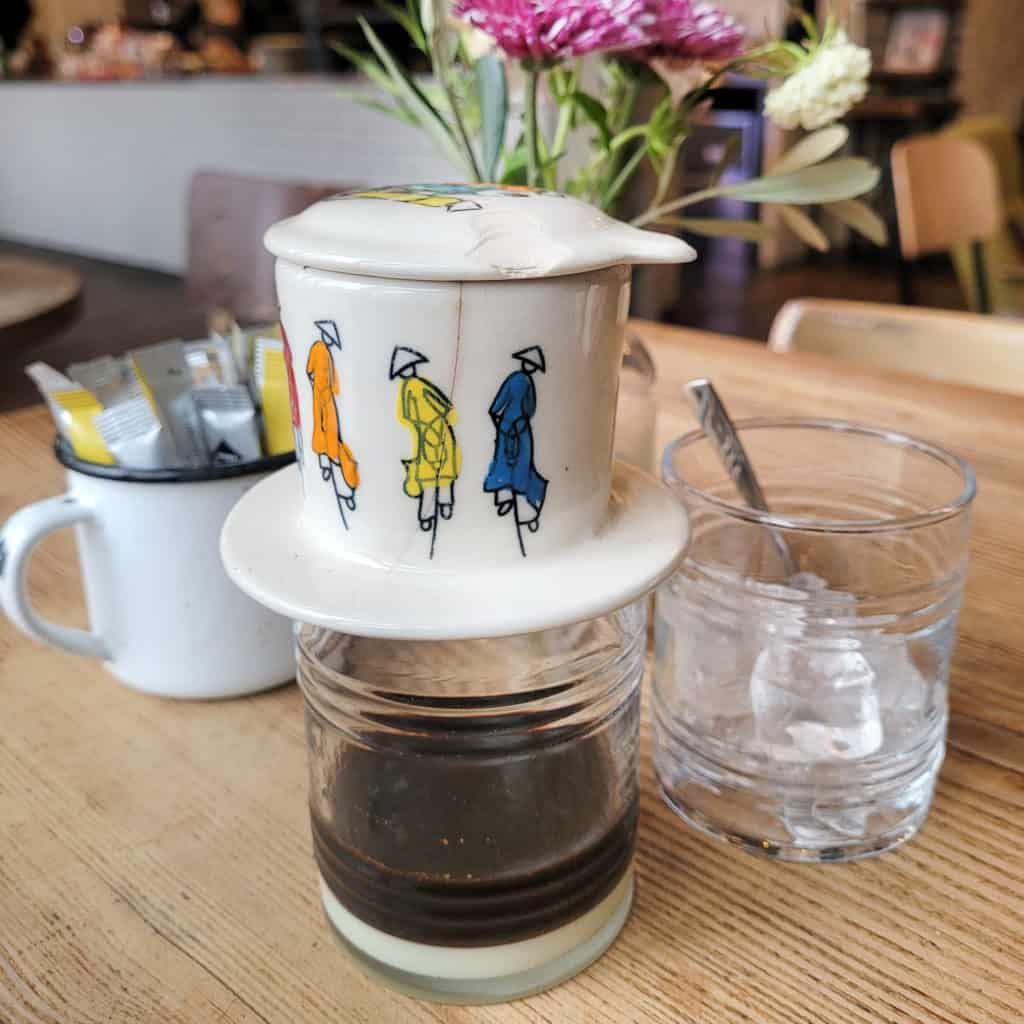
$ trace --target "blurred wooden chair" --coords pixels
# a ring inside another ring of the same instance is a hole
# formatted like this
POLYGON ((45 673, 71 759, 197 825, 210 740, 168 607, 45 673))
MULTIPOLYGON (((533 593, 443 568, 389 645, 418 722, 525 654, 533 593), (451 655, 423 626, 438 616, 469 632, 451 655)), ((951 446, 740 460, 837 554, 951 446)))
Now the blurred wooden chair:
MULTIPOLYGON (((983 243, 983 259, 986 276, 990 284, 993 312, 1024 317, 1024 169, 1022 163, 1020 140, 1006 118, 995 114, 962 118, 945 128, 944 133, 957 137, 971 139, 981 144, 992 158, 997 172, 1004 224, 994 237, 983 243)), ((979 297, 974 286, 970 248, 962 244, 954 247, 951 256, 970 309, 979 309, 979 297)))
POLYGON ((330 186, 279 182, 214 171, 200 171, 193 176, 190 186, 188 204, 188 246, 186 290, 188 303, 208 313, 215 309, 226 309, 242 324, 275 321, 278 315, 274 276, 274 259, 263 247, 262 236, 270 225, 283 218, 297 214, 319 199, 342 190, 344 186, 330 186))
POLYGON ((896 200, 904 302, 913 302, 909 262, 931 253, 948 252, 961 243, 969 246, 973 286, 978 298, 977 310, 984 313, 992 311, 991 294, 983 257, 982 244, 997 235, 1003 224, 1003 218, 998 177, 993 160, 982 145, 971 139, 942 134, 914 136, 894 144, 891 153, 893 185, 896 200))
POLYGON ((1024 322, 1013 319, 942 310, 840 300, 800 299, 787 302, 775 317, 769 337, 769 348, 777 352, 810 352, 900 372, 1005 392, 1024 394, 1024 322))

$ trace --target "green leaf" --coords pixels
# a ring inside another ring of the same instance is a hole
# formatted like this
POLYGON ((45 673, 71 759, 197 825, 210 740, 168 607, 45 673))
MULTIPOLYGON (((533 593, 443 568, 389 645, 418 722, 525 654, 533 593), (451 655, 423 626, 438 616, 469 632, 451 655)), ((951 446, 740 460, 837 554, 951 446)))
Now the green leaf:
POLYGON ((830 247, 828 238, 824 233, 805 212, 794 207, 786 205, 780 205, 776 207, 782 221, 789 230, 810 247, 822 252, 828 251, 830 247))
POLYGON ((778 232, 774 227, 754 221, 707 218, 666 217, 656 223, 675 226, 703 236, 733 238, 754 242, 761 242, 778 236, 778 232))
POLYGON ((407 16, 410 24, 414 27, 415 31, 410 33, 417 47, 425 53, 428 49, 428 44, 424 27, 422 21, 422 17, 420 0, 406 0, 407 16))
POLYGON ((403 28, 416 47, 423 52, 427 52, 427 42, 420 23, 418 9, 414 9, 411 4, 405 9, 387 0, 376 0, 376 5, 393 19, 399 25, 403 28))
POLYGON ((739 133, 730 136, 712 173, 710 184, 713 187, 718 185, 727 169, 738 159, 742 146, 742 137, 739 133))
POLYGON ((786 174, 765 176, 733 185, 707 188, 650 208, 630 221, 633 226, 642 227, 678 210, 713 198, 726 197, 736 198, 751 202, 806 205, 832 202, 855 197, 870 191, 879 181, 880 171, 863 158, 846 157, 830 161, 786 174))
POLYGON ((807 50, 797 43, 786 41, 782 41, 778 43, 779 49, 795 59, 796 62, 802 62, 807 58, 808 54, 807 50))
POLYGON ((597 129, 600 147, 604 150, 610 149, 611 135, 608 123, 608 116, 606 108, 599 100, 584 92, 577 90, 573 97, 575 103, 587 118, 597 129))
POLYGON ((487 54, 479 59, 474 66, 481 119, 481 140, 484 177, 486 181, 494 181, 505 135, 508 110, 507 82, 503 62, 494 54, 487 54))
POLYGON ((378 62, 369 56, 340 43, 334 42, 331 47, 343 57, 348 60, 362 73, 382 89, 393 95, 397 95, 397 90, 391 79, 381 67, 378 62))
POLYGON ((800 22, 805 32, 807 38, 816 44, 819 40, 818 25, 814 18, 805 11, 801 11, 799 18, 800 22))
POLYGON ((824 208, 844 224, 863 235, 878 246, 885 246, 888 242, 888 232, 886 224, 878 214, 864 202, 854 199, 848 199, 830 203, 824 208))
POLYGON ((502 161, 502 183, 525 183, 524 173, 527 163, 527 157, 524 146, 520 145, 511 153, 506 152, 502 161), (522 175, 522 181, 519 180, 522 175))
POLYGON ((713 190, 716 196, 728 196, 755 202, 809 204, 823 203, 856 197, 869 191, 877 185, 880 175, 879 169, 863 158, 843 157, 783 174, 773 174, 713 190))
POLYGON ((419 123, 414 116, 402 107, 373 99, 364 95, 352 94, 349 98, 363 106, 383 113, 418 127, 419 123))
POLYGON ((843 125, 833 125, 806 135, 786 152, 768 171, 769 176, 786 173, 819 163, 829 157, 844 145, 849 137, 849 130, 843 125))
POLYGON ((429 102, 415 83, 396 61, 366 19, 360 16, 358 22, 382 66, 394 83, 396 96, 432 137, 444 154, 458 164, 462 158, 447 122, 429 102))

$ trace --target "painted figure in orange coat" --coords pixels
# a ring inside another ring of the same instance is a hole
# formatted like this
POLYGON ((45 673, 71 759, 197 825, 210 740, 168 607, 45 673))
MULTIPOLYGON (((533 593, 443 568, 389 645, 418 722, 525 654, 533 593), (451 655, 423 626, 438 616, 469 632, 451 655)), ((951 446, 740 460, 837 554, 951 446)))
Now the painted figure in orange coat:
POLYGON ((332 482, 343 524, 348 526, 345 510, 354 510, 356 506, 356 493, 359 483, 358 465, 349 447, 342 440, 336 397, 340 392, 340 379, 334 363, 333 352, 341 353, 341 338, 335 321, 315 321, 322 337, 311 346, 307 361, 306 372, 312 386, 313 408, 311 446, 318 459, 323 480, 332 482))

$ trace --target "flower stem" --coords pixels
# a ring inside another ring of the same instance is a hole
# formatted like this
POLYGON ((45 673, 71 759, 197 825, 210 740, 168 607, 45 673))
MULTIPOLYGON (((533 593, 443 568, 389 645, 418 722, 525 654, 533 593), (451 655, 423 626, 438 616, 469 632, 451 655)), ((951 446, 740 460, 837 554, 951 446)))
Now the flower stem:
POLYGON ((633 153, 619 171, 615 178, 605 190, 601 198, 600 208, 606 212, 610 212, 615 202, 624 188, 638 168, 646 155, 646 150, 644 146, 640 146, 633 153))
POLYGON ((674 144, 666 156, 661 170, 659 174, 655 193, 649 208, 659 207, 664 201, 674 176, 680 149, 685 141, 685 137, 674 144))
POLYGON ((659 206, 653 205, 641 214, 631 220, 630 224, 637 227, 642 227, 649 223, 656 222, 662 217, 690 205, 712 198, 727 194, 727 187, 714 187, 695 192, 659 206))
MULTIPOLYGON (((558 120, 551 148, 552 155, 556 158, 564 151, 568 138, 568 134, 572 124, 573 104, 571 100, 561 102, 558 120)), ((558 188, 556 163, 552 161, 545 169, 544 175, 546 188, 554 190, 558 188)), ((578 83, 579 71, 574 68, 569 77, 569 87, 570 94, 575 92, 578 83)))
POLYGON ((537 104, 538 100, 539 70, 533 66, 525 66, 526 85, 524 135, 527 152, 527 184, 532 187, 541 187, 541 183, 538 119, 537 104))
MULTIPOLYGON (((602 154, 607 158, 599 180, 594 199, 602 210, 609 213, 612 205, 642 161, 642 156, 646 151, 645 143, 640 139, 627 161, 626 154, 629 150, 624 146, 614 152, 602 154), (621 175, 624 168, 627 172, 625 176, 621 175)), ((623 77, 621 87, 609 102, 609 125, 613 134, 618 135, 630 126, 634 118, 641 90, 641 83, 635 75, 626 73, 623 77)))
POLYGON ((429 41, 429 54, 435 79, 440 87, 452 117, 455 140, 460 150, 466 169, 474 182, 482 182, 483 175, 475 154, 470 138, 460 111, 458 101, 451 86, 449 62, 445 59, 443 30, 438 28, 431 35, 429 41))

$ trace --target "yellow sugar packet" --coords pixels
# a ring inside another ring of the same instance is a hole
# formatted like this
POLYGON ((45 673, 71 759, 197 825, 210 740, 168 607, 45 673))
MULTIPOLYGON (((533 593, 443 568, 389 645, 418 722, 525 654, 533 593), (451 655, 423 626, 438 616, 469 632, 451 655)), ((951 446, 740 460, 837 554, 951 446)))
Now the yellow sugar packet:
POLYGON ((257 337, 254 343, 255 354, 253 373, 253 389, 262 411, 264 448, 267 455, 276 455, 293 451, 295 446, 283 345, 281 340, 265 337, 257 337))
POLYGON ((115 465, 116 461, 103 440, 94 422, 94 416, 103 411, 103 407, 93 394, 47 364, 40 362, 35 362, 26 367, 26 372, 36 385, 45 399, 56 422, 58 431, 71 447, 76 456, 85 461, 107 465, 115 465))

